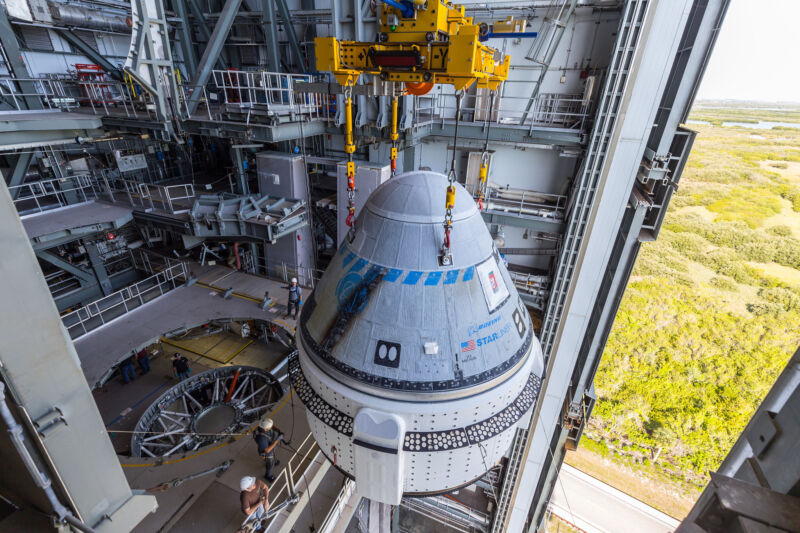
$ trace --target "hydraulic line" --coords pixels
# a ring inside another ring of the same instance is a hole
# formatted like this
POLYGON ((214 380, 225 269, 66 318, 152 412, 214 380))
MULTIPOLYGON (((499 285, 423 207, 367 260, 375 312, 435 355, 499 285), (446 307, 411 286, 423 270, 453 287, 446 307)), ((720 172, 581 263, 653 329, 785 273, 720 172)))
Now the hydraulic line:
POLYGON ((394 95, 392 99, 391 126, 391 131, 390 138, 392 143, 390 159, 391 165, 391 175, 394 176, 396 172, 397 164, 397 152, 398 154, 397 142, 399 138, 398 129, 398 97, 394 95))
POLYGON ((24 442, 23 429, 17 422, 6 403, 5 384, 0 381, 0 416, 8 428, 8 434, 21 459, 37 486, 43 490, 59 521, 68 523, 77 529, 86 533, 94 533, 94 530, 76 518, 69 509, 62 504, 55 493, 50 479, 45 473, 41 472, 24 442))
POLYGON ((347 184, 348 206, 348 214, 346 219, 346 223, 350 228, 349 234, 353 237, 355 229, 355 204, 354 200, 355 190, 355 164, 353 158, 353 154, 355 150, 352 115, 352 85, 347 85, 344 90, 345 102, 345 151, 348 157, 347 164, 347 184))

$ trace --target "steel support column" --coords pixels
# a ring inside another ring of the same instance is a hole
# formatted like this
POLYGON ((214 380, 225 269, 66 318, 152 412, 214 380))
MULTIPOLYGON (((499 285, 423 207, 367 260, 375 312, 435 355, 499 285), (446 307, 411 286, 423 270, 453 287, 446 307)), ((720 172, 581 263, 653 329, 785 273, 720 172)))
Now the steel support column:
POLYGON ((308 69, 302 54, 291 17, 285 0, 275 0, 279 12, 282 18, 286 34, 293 52, 297 56, 299 71, 304 72, 308 69))
MULTIPOLYGON (((243 0, 227 0, 204 52, 198 67, 196 79, 193 81, 193 85, 200 87, 205 86, 211 75, 213 67, 219 57, 231 28, 243 0)), ((188 104, 189 115, 191 116, 195 111, 199 103, 202 91, 194 90, 190 98, 188 104)))
POLYGON ((178 27, 179 38, 181 45, 182 54, 189 79, 193 80, 196 74, 198 63, 197 53, 192 40, 192 34, 191 27, 186 5, 185 0, 173 0, 173 7, 181 22, 178 27))
POLYGON ((246 171, 244 167, 244 160, 241 147, 233 147, 232 149, 234 162, 236 166, 237 174, 237 182, 239 194, 245 195, 249 194, 249 190, 246 171))
POLYGON ((275 12, 274 0, 261 0, 262 10, 262 26, 264 34, 267 37, 266 48, 269 70, 273 72, 281 72, 280 65, 278 33, 275 12))
POLYGON ((28 152, 23 152, 19 154, 14 165, 11 170, 8 182, 9 191, 13 200, 15 201, 19 193, 19 189, 10 189, 22 184, 26 173, 34 157, 34 153, 30 151, 28 152))
MULTIPOLYGON (((210 43, 212 31, 196 1, 197 0, 183 0, 186 1, 189 8, 207 45, 210 43)), ((223 49, 219 55, 218 61, 222 69, 226 69, 229 67, 230 61, 226 51, 223 49)))
POLYGON ((61 37, 77 49, 89 60, 102 68, 112 77, 118 81, 122 81, 123 77, 121 71, 87 43, 78 36, 73 29, 66 29, 54 28, 54 31, 61 37))
POLYGON ((103 260, 95 243, 84 241, 83 244, 89 257, 91 267, 104 296, 113 292, 112 285, 107 273, 103 260))
MULTIPOLYGON (((158 507, 154 496, 133 493, 122 469, 79 363, 73 344, 67 336, 30 245, 28 237, 8 194, 4 183, 0 183, 0 242, 13 253, 0 254, 0 291, 4 296, 0 306, 0 336, 3 340, 1 379, 6 388, 5 403, 20 425, 22 433, 35 463, 27 462, 16 452, 3 455, 3 473, 0 477, 0 491, 20 495, 24 506, 61 520, 68 514, 92 529, 107 531, 129 531, 158 507), (44 491, 50 486, 57 497, 47 500, 44 491), (36 484, 30 474, 35 470, 40 472, 36 484)), ((12 436, 3 423, 0 448, 10 450, 12 436)))
MULTIPOLYGON (((16 78, 23 79, 29 78, 30 75, 22 58, 22 54, 20 48, 19 43, 8 19, 5 6, 0 6, 0 40, 4 53, 4 57, 11 75, 16 78)), ((33 83, 29 81, 17 82, 21 93, 28 95, 23 98, 28 109, 42 109, 43 106, 38 96, 34 96, 37 92, 33 83)))
POLYGON ((80 283, 83 287, 97 284, 97 280, 93 274, 77 266, 72 264, 51 252, 43 250, 39 250, 35 252, 38 257, 54 266, 63 270, 79 279, 80 283))

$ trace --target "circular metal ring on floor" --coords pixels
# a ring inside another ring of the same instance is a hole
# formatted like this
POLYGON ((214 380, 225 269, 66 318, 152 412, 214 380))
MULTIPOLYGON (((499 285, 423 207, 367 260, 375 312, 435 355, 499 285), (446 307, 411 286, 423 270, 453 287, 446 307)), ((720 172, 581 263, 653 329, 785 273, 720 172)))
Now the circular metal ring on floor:
POLYGON ((196 450, 203 446, 223 439, 230 435, 244 431, 273 407, 283 394, 282 386, 270 373, 254 367, 226 366, 206 371, 191 377, 174 386, 157 399, 144 413, 138 422, 131 443, 131 454, 135 457, 163 457, 196 450))

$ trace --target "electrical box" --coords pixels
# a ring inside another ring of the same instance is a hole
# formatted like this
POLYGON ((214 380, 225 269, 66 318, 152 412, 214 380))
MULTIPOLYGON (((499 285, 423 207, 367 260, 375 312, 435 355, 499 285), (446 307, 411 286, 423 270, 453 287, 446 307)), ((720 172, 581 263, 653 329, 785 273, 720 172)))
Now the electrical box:
MULTIPOLYGON (((381 165, 371 162, 357 161, 355 176, 355 214, 357 218, 361 209, 365 204, 368 198, 375 189, 391 177, 391 169, 389 165, 381 165)), ((337 247, 341 244, 349 229, 346 223, 348 212, 347 179, 346 162, 340 162, 337 167, 337 247)))
POLYGON ((144 154, 134 154, 136 155, 120 156, 117 157, 117 161, 118 167, 121 172, 126 172, 143 169, 147 169, 147 162, 144 154))
MULTIPOLYGON (((256 157, 258 192, 262 196, 266 195, 283 198, 304 200, 309 205, 306 168, 302 156, 276 152, 260 152, 256 157)), ((278 239, 276 243, 265 245, 265 262, 268 275, 288 278, 297 277, 300 285, 310 286, 312 271, 315 267, 314 258, 314 245, 311 226, 307 225, 294 233, 278 239)))

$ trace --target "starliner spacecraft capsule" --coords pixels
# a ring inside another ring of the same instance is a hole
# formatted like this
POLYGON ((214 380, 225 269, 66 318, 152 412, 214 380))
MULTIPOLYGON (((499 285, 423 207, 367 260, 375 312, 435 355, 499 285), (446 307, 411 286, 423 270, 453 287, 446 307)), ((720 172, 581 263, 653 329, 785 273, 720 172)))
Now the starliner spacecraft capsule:
POLYGON ((452 265, 440 266, 447 178, 440 173, 417 171, 396 176, 375 190, 358 217, 355 233, 347 237, 305 305, 297 328, 298 352, 289 362, 293 386, 305 407, 311 430, 322 452, 339 469, 355 479, 358 494, 380 502, 398 505, 403 496, 419 496, 448 492, 477 480, 500 460, 509 447, 517 426, 526 421, 539 393, 543 368, 541 346, 533 331, 531 321, 471 195, 457 183, 451 241, 452 265))

